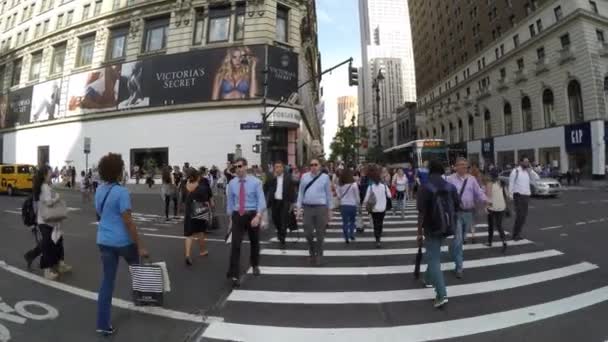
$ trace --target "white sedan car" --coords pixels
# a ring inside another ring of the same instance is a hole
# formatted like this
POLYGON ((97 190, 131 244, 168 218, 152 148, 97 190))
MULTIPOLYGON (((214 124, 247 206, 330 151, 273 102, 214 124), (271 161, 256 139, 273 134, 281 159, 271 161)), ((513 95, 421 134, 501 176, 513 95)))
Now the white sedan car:
MULTIPOLYGON (((541 177, 541 178, 531 181, 531 192, 532 196, 536 196, 557 197, 562 191, 562 187, 559 181, 553 178, 545 178, 541 177)), ((503 171, 499 177, 507 186, 509 183, 509 179, 511 170, 507 171, 503 171)))

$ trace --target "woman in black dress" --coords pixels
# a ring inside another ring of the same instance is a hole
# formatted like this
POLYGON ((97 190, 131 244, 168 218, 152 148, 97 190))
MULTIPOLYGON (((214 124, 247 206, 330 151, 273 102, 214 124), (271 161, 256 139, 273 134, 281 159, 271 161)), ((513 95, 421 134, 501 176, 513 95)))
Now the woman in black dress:
POLYGON ((192 265, 191 251, 192 247, 192 240, 197 239, 199 243, 200 252, 199 256, 207 256, 208 252, 206 248, 206 233, 211 221, 201 219, 193 218, 195 210, 201 206, 206 207, 211 212, 214 206, 211 189, 207 181, 201 177, 199 172, 195 169, 190 169, 187 173, 186 196, 185 207, 184 230, 184 234, 186 238, 185 243, 185 261, 188 266, 192 265))

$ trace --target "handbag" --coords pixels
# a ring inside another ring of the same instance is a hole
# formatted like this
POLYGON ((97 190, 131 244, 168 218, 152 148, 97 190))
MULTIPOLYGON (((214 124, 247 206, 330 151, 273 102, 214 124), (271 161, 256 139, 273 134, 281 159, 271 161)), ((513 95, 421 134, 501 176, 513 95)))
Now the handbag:
POLYGON ((67 218, 67 204, 62 200, 60 200, 51 205, 41 205, 39 209, 40 209, 40 215, 43 221, 50 223, 61 222, 67 218))
POLYGON ((385 211, 388 211, 392 209, 393 208, 392 199, 392 198, 389 190, 387 193, 387 188, 385 184, 384 186, 386 194, 386 206, 385 211))
POLYGON ((128 266, 131 274, 133 303, 137 306, 162 306, 164 298, 163 293, 165 292, 164 275, 162 267, 158 265, 150 264, 136 264, 128 266))
POLYGON ((201 202, 194 200, 192 202, 192 212, 191 219, 196 220, 200 220, 208 222, 211 222, 211 217, 212 215, 209 206, 202 202, 201 202))

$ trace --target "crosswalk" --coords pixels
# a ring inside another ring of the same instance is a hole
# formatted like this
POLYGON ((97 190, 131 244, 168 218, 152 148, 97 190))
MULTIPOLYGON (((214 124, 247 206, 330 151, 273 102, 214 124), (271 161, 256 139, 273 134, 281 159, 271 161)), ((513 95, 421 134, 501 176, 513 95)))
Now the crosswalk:
MULTIPOLYGON (((219 314, 225 320, 211 323, 203 333, 203 338, 224 341, 271 342, 294 342, 425 341, 455 338, 462 342, 471 336, 480 334, 550 319, 608 301, 608 280, 603 278, 597 265, 581 260, 573 260, 561 251, 541 247, 530 240, 510 241, 507 251, 503 254, 500 242, 490 247, 482 243, 465 245, 465 278, 461 280, 453 275, 454 266, 445 243, 442 249, 442 269, 445 275, 450 302, 446 308, 439 310, 432 308, 435 290, 424 288, 413 276, 416 247, 416 222, 396 223, 402 220, 400 215, 387 215, 382 249, 375 248, 373 231, 369 228, 348 245, 344 243, 339 216, 335 214, 325 239, 324 265, 316 268, 308 263, 308 252, 305 237, 289 238, 286 250, 281 250, 275 237, 261 251, 261 277, 253 277, 250 269, 241 287, 228 296, 219 314)), ((477 236, 485 241, 487 225, 477 226, 477 236)), ((414 215, 414 203, 408 203, 408 215, 414 215)))

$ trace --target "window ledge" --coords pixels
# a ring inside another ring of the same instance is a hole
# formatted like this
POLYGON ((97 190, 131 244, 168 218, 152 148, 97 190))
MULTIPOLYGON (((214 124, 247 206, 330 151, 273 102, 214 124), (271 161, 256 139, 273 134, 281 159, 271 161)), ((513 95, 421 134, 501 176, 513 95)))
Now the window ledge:
POLYGON ((122 63, 126 62, 126 57, 119 57, 121 58, 109 59, 105 60, 107 61, 102 62, 102 65, 107 66, 107 65, 111 65, 115 64, 122 63))
POLYGON ((277 46, 279 46, 291 49, 295 49, 295 46, 286 42, 284 42, 276 40, 275 39, 274 44, 277 46))
POLYGON ((147 57, 151 56, 162 55, 166 54, 167 50, 166 47, 165 49, 156 50, 152 51, 140 52, 137 56, 138 58, 143 57, 147 57))
POLYGON ((91 68, 92 64, 87 64, 89 65, 86 65, 75 67, 72 69, 72 73, 78 73, 86 70, 91 68))

